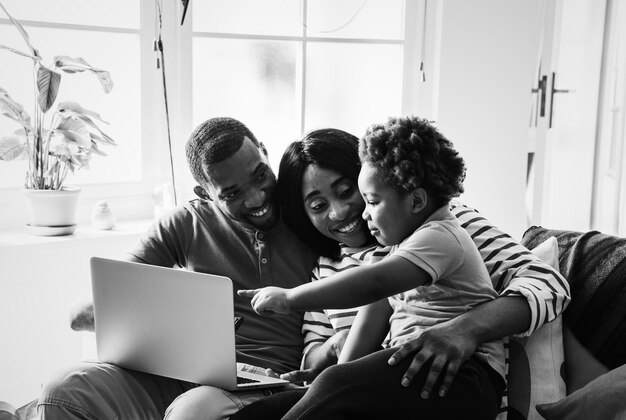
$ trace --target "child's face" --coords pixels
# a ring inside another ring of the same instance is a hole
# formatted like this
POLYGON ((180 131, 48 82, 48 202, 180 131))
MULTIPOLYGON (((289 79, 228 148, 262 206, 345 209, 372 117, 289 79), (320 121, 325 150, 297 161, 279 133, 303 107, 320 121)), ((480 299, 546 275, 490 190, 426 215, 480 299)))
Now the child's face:
POLYGON ((366 220, 371 233, 376 238, 378 242, 384 245, 396 245, 413 233, 414 229, 413 225, 412 200, 411 194, 400 192, 384 184, 377 175, 377 171, 369 163, 364 163, 359 174, 358 185, 366 205, 362 217, 366 220))

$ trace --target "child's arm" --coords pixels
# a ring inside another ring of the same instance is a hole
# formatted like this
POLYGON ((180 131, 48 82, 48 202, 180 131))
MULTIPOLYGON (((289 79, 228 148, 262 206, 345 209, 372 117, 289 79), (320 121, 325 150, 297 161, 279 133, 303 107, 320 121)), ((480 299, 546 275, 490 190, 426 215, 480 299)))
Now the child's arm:
POLYGON ((389 319, 393 311, 387 299, 382 299, 360 309, 351 328, 342 350, 339 356, 338 363, 342 363, 352 361, 381 349, 381 345, 389 330, 389 319))
POLYGON ((297 310, 306 310, 338 308, 348 308, 362 306, 430 282, 431 278, 425 271, 406 259, 392 255, 377 263, 367 266, 362 266, 341 272, 324 280, 305 284, 292 289, 284 289, 276 287, 269 287, 252 290, 238 290, 239 295, 252 298, 252 304, 256 312, 263 315, 269 315, 273 313, 287 313, 297 310))

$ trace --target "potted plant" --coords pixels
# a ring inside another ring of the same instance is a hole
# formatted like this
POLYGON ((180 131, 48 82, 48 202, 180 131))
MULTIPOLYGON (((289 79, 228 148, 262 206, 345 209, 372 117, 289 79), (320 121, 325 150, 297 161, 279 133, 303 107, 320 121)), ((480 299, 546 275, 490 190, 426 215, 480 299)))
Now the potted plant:
POLYGON ((63 185, 68 173, 87 167, 93 154, 107 155, 100 149, 101 145, 114 146, 116 142, 97 125, 104 122, 97 113, 85 109, 75 102, 61 102, 55 105, 61 80, 61 72, 69 74, 81 72, 91 73, 98 78, 106 94, 112 90, 112 83, 109 72, 93 67, 81 58, 73 58, 66 56, 55 56, 51 66, 44 65, 38 50, 33 47, 27 33, 20 23, 9 14, 0 1, 0 7, 19 32, 27 45, 28 51, 23 51, 0 44, 0 48, 31 59, 33 63, 33 80, 36 99, 32 119, 20 104, 13 100, 5 89, 0 86, 0 114, 17 122, 20 127, 14 134, 0 138, 0 160, 28 159, 28 166, 24 186, 27 201, 33 199, 38 200, 29 207, 30 226, 49 226, 66 227, 59 232, 67 233, 69 227, 74 225, 74 217, 79 189, 63 185), (56 211, 48 206, 58 207, 59 218, 54 215, 56 211), (62 204, 68 199, 70 204, 62 204))

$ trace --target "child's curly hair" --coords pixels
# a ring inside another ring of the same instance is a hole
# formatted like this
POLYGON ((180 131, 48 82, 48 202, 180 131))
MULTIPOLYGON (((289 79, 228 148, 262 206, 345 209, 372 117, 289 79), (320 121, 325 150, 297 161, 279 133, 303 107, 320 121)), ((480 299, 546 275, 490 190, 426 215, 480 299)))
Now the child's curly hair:
POLYGON ((359 155, 361 162, 370 164, 377 169, 384 183, 403 192, 409 192, 419 187, 424 188, 439 205, 443 205, 464 191, 463 184, 466 172, 464 161, 454 148, 453 144, 440 133, 429 120, 412 116, 399 118, 395 117, 389 118, 386 124, 375 124, 369 127, 359 143, 359 155))

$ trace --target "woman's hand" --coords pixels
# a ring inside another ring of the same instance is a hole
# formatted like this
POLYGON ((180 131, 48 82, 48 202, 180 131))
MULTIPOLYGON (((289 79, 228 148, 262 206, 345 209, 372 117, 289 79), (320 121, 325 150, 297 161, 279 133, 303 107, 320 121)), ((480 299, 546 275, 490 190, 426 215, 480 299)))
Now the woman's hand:
POLYGON ((285 289, 277 287, 265 287, 265 288, 250 290, 238 290, 237 292, 239 296, 251 298, 251 304, 253 308, 259 315, 268 316, 276 313, 283 314, 287 314, 291 312, 291 307, 288 295, 288 289, 285 289))

